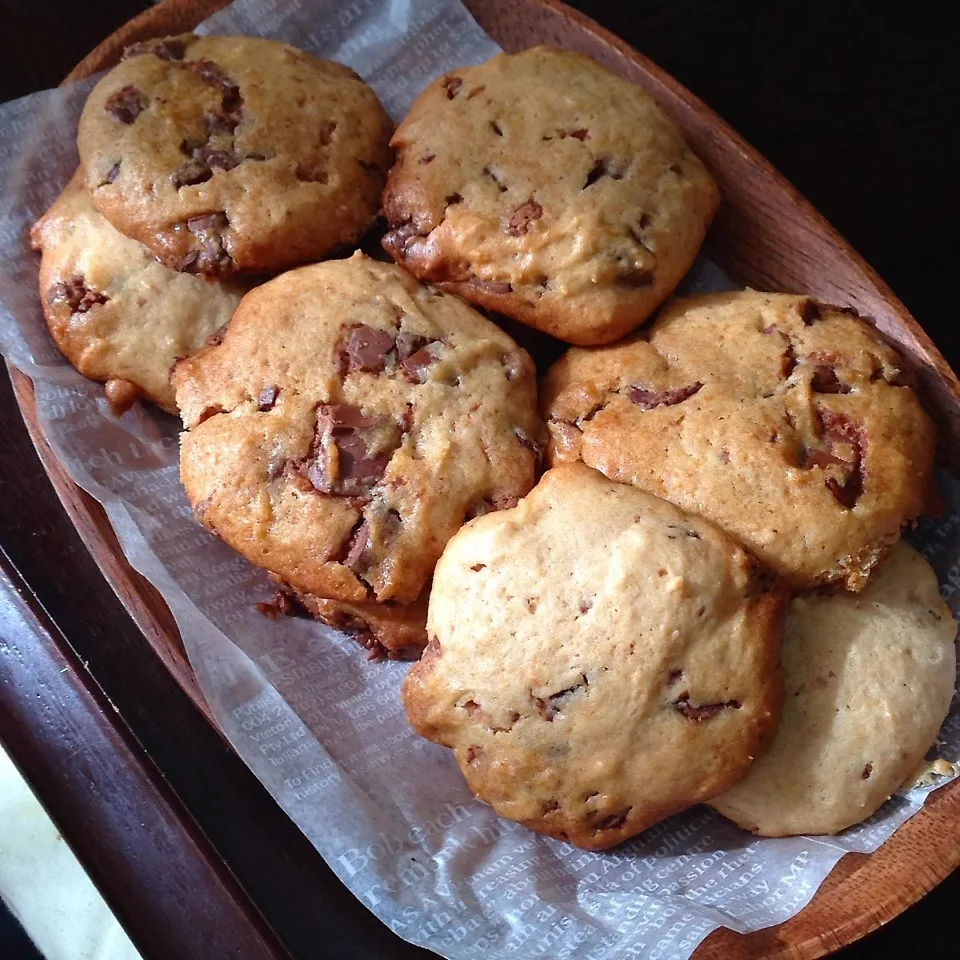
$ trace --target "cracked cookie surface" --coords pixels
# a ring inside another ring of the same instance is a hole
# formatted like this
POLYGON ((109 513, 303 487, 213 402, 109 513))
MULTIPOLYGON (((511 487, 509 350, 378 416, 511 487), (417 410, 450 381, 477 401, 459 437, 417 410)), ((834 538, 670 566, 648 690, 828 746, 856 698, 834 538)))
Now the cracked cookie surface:
POLYGON ((514 55, 501 54, 482 65, 458 70, 436 80, 419 96, 392 139, 398 154, 384 193, 384 211, 390 228, 383 242, 392 257, 416 275, 569 342, 586 345, 612 342, 638 326, 669 295, 692 263, 719 202, 718 190, 706 169, 685 143, 678 128, 648 93, 581 54, 539 47, 514 55))
MULTIPOLYGON (((286 273, 249 293, 242 301, 221 342, 176 366, 173 379, 185 427, 181 449, 181 478, 199 519, 255 564, 269 570, 298 593, 341 602, 340 614, 358 617, 364 604, 379 605, 368 625, 375 638, 391 607, 416 603, 447 540, 471 516, 515 503, 533 484, 541 437, 533 362, 506 334, 457 298, 422 285, 399 268, 357 254, 348 260, 330 261, 286 273)), ((409 626, 409 610, 397 615, 409 626)))
POLYGON ((915 520, 933 498, 934 426, 915 395, 900 356, 853 312, 817 303, 809 297, 748 291, 674 300, 664 308, 648 335, 598 350, 571 350, 553 366, 542 383, 542 405, 550 437, 548 456, 553 463, 581 460, 618 482, 630 483, 712 520, 739 540, 799 590, 834 581, 857 591, 898 540, 902 526, 915 520))
POLYGON ((199 349, 210 335, 228 322, 244 291, 240 285, 226 281, 214 282, 176 272, 159 264, 147 248, 119 233, 93 206, 78 172, 31 232, 32 245, 41 252, 40 285, 41 304, 48 327, 60 351, 81 374, 107 384, 107 396, 118 412, 142 396, 174 415, 177 411, 169 374, 176 360, 199 349))
POLYGON ((436 568, 428 615, 429 646, 406 678, 403 696, 410 721, 422 736, 452 748, 470 788, 500 815, 582 847, 600 849, 619 843, 661 819, 723 791, 744 775, 764 738, 777 722, 780 706, 779 644, 787 593, 753 558, 713 525, 632 487, 613 483, 581 464, 553 468, 518 506, 467 524, 448 544, 436 568))
POLYGON ((941 596, 935 573, 921 555, 903 542, 861 594, 808 595, 791 601, 784 630, 783 667, 786 687, 782 722, 768 750, 757 760, 744 780, 709 803, 743 828, 764 836, 836 833, 873 815, 923 760, 948 712, 954 691, 956 622, 941 596))
POLYGON ((168 267, 215 276, 238 272, 274 272, 324 256, 339 245, 353 242, 370 226, 379 209, 380 193, 392 155, 387 143, 393 126, 373 91, 345 66, 313 57, 287 44, 251 37, 202 37, 187 35, 134 45, 92 91, 81 116, 78 143, 88 188, 98 209, 121 231, 147 245, 168 267))

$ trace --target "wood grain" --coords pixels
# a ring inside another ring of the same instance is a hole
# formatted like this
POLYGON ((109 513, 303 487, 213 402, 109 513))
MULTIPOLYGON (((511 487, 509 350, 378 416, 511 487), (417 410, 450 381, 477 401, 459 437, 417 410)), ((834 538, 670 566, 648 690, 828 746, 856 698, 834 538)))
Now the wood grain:
MULTIPOLYGON (((920 377, 925 401, 941 427, 941 454, 956 470, 960 465, 960 383, 928 337, 888 288, 829 225, 782 177, 695 97, 622 41, 556 0, 466 0, 480 23, 507 50, 548 43, 585 52, 651 91, 672 114, 719 181, 726 201, 708 242, 708 253, 738 281, 761 288, 810 292, 822 300, 853 306, 873 319, 879 329, 902 350, 920 377)), ((960 785, 954 784, 936 793, 924 809, 873 856, 846 856, 823 886, 809 907, 787 923, 744 938, 727 930, 716 931, 697 951, 698 960, 741 960, 749 957, 814 958, 849 943, 897 915, 960 864, 960 846, 953 837, 960 822, 960 785)), ((101 509, 74 487, 48 450, 37 448, 64 504, 106 575, 156 651, 187 692, 201 703, 161 600, 124 563, 101 509)), ((125 45, 140 39, 189 29, 198 21, 223 5, 223 0, 165 0, 121 28, 79 64, 70 79, 86 76, 115 62, 125 45)), ((13 372, 17 395, 36 443, 39 433, 31 414, 29 381, 13 372)))

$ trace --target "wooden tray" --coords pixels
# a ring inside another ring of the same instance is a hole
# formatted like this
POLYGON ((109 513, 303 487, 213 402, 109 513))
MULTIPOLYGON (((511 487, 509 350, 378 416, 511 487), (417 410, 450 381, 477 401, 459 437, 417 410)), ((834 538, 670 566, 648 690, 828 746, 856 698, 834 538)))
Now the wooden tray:
MULTIPOLYGON (((479 23, 507 51, 543 43, 583 51, 649 90, 667 108, 719 182, 725 200, 707 243, 707 253, 737 281, 757 288, 807 292, 824 301, 849 305, 873 319, 880 331, 898 346, 916 371, 926 405, 939 422, 942 459, 960 473, 960 382, 931 341, 883 282, 812 207, 781 176, 700 101, 625 43, 558 0, 465 0, 479 23)), ((873 855, 850 854, 843 858, 806 909, 788 922, 745 937, 724 929, 714 932, 695 953, 696 960, 745 960, 749 958, 815 958, 848 944, 898 915, 960 865, 960 846, 954 835, 960 828, 960 781, 933 793, 926 806, 873 855)), ((41 460, 67 512, 96 561, 155 652, 196 705, 213 722, 187 661, 170 613, 156 591, 126 563, 102 508, 71 481, 39 432, 31 380, 12 368, 10 373, 22 414, 41 460)), ((116 63, 125 46, 138 40, 186 31, 227 3, 223 0, 164 0, 116 31, 73 70, 66 80, 81 79, 116 63)))

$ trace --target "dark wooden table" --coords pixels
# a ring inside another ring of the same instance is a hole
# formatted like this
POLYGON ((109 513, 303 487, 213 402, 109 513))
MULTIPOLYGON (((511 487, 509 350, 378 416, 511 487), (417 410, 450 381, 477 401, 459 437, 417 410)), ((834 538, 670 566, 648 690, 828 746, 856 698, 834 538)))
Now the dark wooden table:
MULTIPOLYGON (((148 650, 68 521, 33 452, 5 377, 0 381, 0 736, 146 958, 216 960, 221 957, 372 958, 428 956, 394 938, 337 882, 320 858, 204 720, 148 650)), ((944 222, 956 220, 955 155, 948 148, 960 101, 960 79, 952 31, 921 3, 910 9, 841 0, 644 0, 580 0, 576 5, 658 62, 718 111, 798 186, 890 283, 956 367, 960 364, 960 330, 952 298, 960 280, 955 245, 943 244, 944 222)), ((0 0, 5 45, 0 66, 0 101, 53 85, 107 33, 148 5, 142 1, 0 0)), ((960 894, 960 873, 882 931, 841 953, 843 960, 955 953, 951 908, 960 894)), ((3 957, 18 960, 19 949, 1 938, 3 957)))

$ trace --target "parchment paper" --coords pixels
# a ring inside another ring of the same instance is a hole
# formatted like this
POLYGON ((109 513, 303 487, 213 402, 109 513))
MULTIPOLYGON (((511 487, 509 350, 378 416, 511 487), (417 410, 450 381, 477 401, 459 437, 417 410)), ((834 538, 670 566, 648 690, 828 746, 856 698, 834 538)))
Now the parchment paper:
MULTIPOLYGON (((76 167, 75 128, 90 81, 72 87, 39 93, 0 109, 0 350, 34 380, 41 425, 51 445, 77 483, 104 504, 130 563, 158 588, 174 613, 203 692, 232 745, 353 893, 400 936, 453 959, 488 956, 571 958, 687 958, 706 935, 720 925, 747 932, 785 920, 806 905, 823 879, 846 851, 872 852, 921 806, 929 787, 896 796, 872 820, 834 839, 755 840, 703 807, 672 818, 609 854, 586 853, 498 819, 468 792, 449 752, 412 735, 397 697, 406 664, 370 664, 355 642, 305 620, 267 621, 252 605, 273 594, 265 576, 196 524, 177 480, 178 422, 139 406, 118 420, 110 414, 99 387, 81 378, 61 359, 45 330, 36 291, 38 259, 28 248, 28 228, 58 193, 76 167)), ((202 32, 257 34, 284 39, 316 54, 348 63, 370 82, 396 119, 431 78, 449 69, 486 60, 498 49, 455 0, 242 0, 205 23, 202 32)), ((933 563, 954 612, 960 605, 960 484, 944 473, 940 478, 948 509, 938 522, 921 525, 915 540, 933 563)), ((960 713, 956 705, 941 734, 940 757, 960 760, 960 713)), ((690 282, 702 289, 725 285, 717 269, 701 262, 690 282)))

